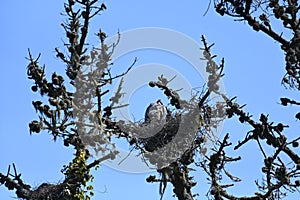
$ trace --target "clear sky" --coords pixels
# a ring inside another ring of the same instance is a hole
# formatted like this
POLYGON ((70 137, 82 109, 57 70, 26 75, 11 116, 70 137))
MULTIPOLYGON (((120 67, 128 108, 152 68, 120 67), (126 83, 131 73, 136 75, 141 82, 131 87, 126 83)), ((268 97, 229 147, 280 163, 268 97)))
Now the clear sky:
MULTIPOLYGON (((298 137, 299 124, 293 117, 297 111, 291 107, 286 108, 279 105, 279 97, 288 97, 297 98, 297 92, 285 89, 281 85, 281 79, 284 74, 284 56, 278 44, 260 32, 254 32, 244 22, 234 22, 231 18, 218 16, 211 7, 206 16, 203 16, 207 8, 209 1, 192 0, 184 3, 169 0, 163 1, 156 0, 148 1, 129 0, 125 1, 108 1, 104 1, 108 9, 93 20, 88 41, 92 45, 97 46, 97 39, 93 34, 100 28, 110 36, 115 35, 119 29, 121 32, 144 27, 157 27, 166 28, 177 31, 191 38, 200 44, 200 37, 203 33, 209 42, 216 43, 212 53, 217 54, 219 59, 225 56, 225 72, 224 83, 228 97, 238 96, 238 103, 247 105, 244 109, 252 114, 254 119, 259 119, 260 113, 270 114, 270 121, 293 125, 286 133, 290 139, 298 137)), ((34 56, 42 53, 40 64, 45 64, 49 76, 54 70, 64 74, 64 66, 55 56, 54 47, 63 48, 64 32, 60 24, 65 17, 59 14, 63 9, 62 1, 55 0, 49 1, 28 0, 19 2, 4 0, 1 3, 3 9, 0 14, 1 33, 0 42, 2 49, 0 54, 2 74, 0 81, 2 94, 0 100, 1 113, 0 128, 0 171, 5 174, 9 164, 15 163, 25 182, 37 186, 43 182, 57 183, 64 178, 60 172, 63 165, 68 163, 72 158, 72 151, 64 147, 60 140, 53 142, 47 132, 29 136, 28 123, 38 117, 30 101, 40 99, 39 95, 32 93, 30 89, 32 82, 26 77, 27 55, 27 48, 30 48, 34 56)), ((95 199, 113 200, 118 199, 143 199, 148 200, 159 199, 158 190, 158 184, 147 184, 144 179, 150 174, 144 173, 137 174, 121 172, 103 165, 95 174, 95 199)), ((241 155, 245 160, 234 167, 234 174, 242 177, 245 183, 239 184, 233 191, 239 195, 249 195, 256 191, 254 180, 261 179, 260 170, 262 163, 261 155, 258 151, 256 144, 252 143, 247 145, 240 150, 241 155)), ((129 53, 120 63, 129 65, 135 56, 139 58, 137 66, 149 63, 159 63, 175 69, 182 73, 184 62, 179 60, 174 61, 169 54, 146 51, 129 53), (161 60, 157 55, 167 56, 161 60)), ((230 119, 225 122, 222 133, 230 132, 233 143, 242 138, 250 127, 236 123, 237 119, 230 119)), ((203 195, 207 189, 207 185, 201 169, 194 174, 198 184, 193 190, 200 193, 199 199, 203 199, 203 195)), ((148 102, 143 102, 130 109, 131 114, 137 119, 141 119, 148 102)), ((8 192, 3 185, 0 189, 0 199, 10 199, 16 196, 13 192, 8 192)), ((168 189, 164 199, 172 199, 172 187, 168 185, 168 189)), ((154 92, 150 101, 161 97, 158 92, 154 92)), ((192 81, 195 79, 192 72, 184 75, 192 81)), ((297 193, 285 199, 297 199, 300 195, 297 193)), ((236 156, 237 152, 229 151, 236 156)), ((119 71, 127 68, 122 66, 119 71)))

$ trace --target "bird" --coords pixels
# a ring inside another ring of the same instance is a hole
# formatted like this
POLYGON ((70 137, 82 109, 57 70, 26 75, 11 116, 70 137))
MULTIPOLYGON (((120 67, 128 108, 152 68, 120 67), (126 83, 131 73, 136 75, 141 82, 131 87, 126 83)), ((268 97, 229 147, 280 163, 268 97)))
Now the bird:
POLYGON ((154 122, 164 122, 166 118, 166 109, 164 105, 163 104, 160 99, 155 102, 150 103, 150 104, 147 108, 145 114, 145 118, 144 123, 148 124, 154 122))

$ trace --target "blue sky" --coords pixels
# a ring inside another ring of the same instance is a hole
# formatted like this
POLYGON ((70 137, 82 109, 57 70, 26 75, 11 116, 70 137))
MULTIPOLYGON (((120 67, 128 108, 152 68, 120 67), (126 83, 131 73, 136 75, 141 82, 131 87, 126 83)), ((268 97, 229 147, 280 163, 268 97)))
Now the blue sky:
MULTIPOLYGON (((284 56, 278 44, 260 32, 254 32, 244 22, 234 22, 231 18, 218 16, 211 7, 207 16, 203 16, 209 1, 192 0, 185 3, 168 0, 162 2, 157 0, 147 1, 127 0, 129 1, 104 1, 108 9, 93 20, 88 41, 92 45, 97 46, 97 40, 94 34, 100 28, 106 32, 108 36, 114 36, 118 30, 125 31, 137 28, 150 27, 158 27, 171 29, 182 33, 200 43, 200 37, 203 33, 209 42, 217 43, 212 52, 218 55, 218 59, 225 56, 225 72, 224 83, 228 97, 237 96, 240 104, 248 104, 244 109, 252 114, 254 119, 259 119, 260 113, 270 114, 270 120, 290 124, 294 127, 286 131, 288 137, 293 138, 298 137, 299 124, 293 117, 297 111, 292 107, 283 107, 279 105, 279 98, 285 96, 297 99, 297 92, 285 89, 281 85, 281 79, 284 74, 284 56)), ((0 104, 2 113, 0 123, 0 150, 1 154, 0 171, 5 173, 9 164, 15 163, 24 180, 34 186, 38 186, 42 182, 57 183, 63 178, 60 172, 63 164, 67 164, 72 158, 72 151, 62 146, 61 141, 53 142, 47 133, 29 136, 28 123, 37 117, 30 101, 40 99, 39 95, 32 93, 30 89, 32 82, 26 78, 27 54, 27 48, 30 48, 34 56, 42 53, 40 63, 45 64, 49 76, 54 70, 64 74, 64 66, 55 56, 54 47, 63 48, 64 32, 60 25, 64 17, 59 14, 63 9, 62 0, 44 1, 31 0, 18 2, 5 0, 1 3, 3 8, 0 14, 1 32, 0 42, 2 46, 1 54, 2 76, 0 82, 2 94, 0 100, 0 104)), ((103 165, 95 174, 95 199, 113 200, 118 199, 158 199, 158 184, 149 184, 144 181, 148 174, 135 174, 121 172, 103 165)), ((233 166, 235 174, 240 176, 246 181, 236 187, 233 191, 240 195, 247 195, 255 191, 254 180, 261 178, 260 169, 254 166, 261 166, 262 160, 254 142, 242 148, 240 152, 245 161, 233 166)), ((233 143, 242 138, 250 127, 236 123, 237 119, 230 119, 225 122, 222 133, 230 132, 233 143)), ((159 53, 143 51, 129 54, 120 63, 129 65, 135 56, 139 58, 137 65, 162 62, 156 57, 159 53)), ((203 195, 207 188, 200 187, 207 184, 201 169, 195 175, 198 184, 193 191, 203 195)), ((185 64, 181 61, 172 61, 172 56, 166 55, 162 64, 173 65, 179 72, 185 64)), ((8 192, 5 187, 0 187, 0 199, 9 199, 15 197, 14 192, 8 192)), ((132 109, 138 111, 134 114, 136 118, 142 118, 143 109, 148 105, 143 102, 132 109)), ((172 199, 171 185, 169 187, 164 199, 172 199)), ((285 199, 299 198, 299 192, 285 199)), ((153 98, 160 98, 159 93, 153 92, 153 98)), ((237 152, 230 151, 234 156, 237 152)))

